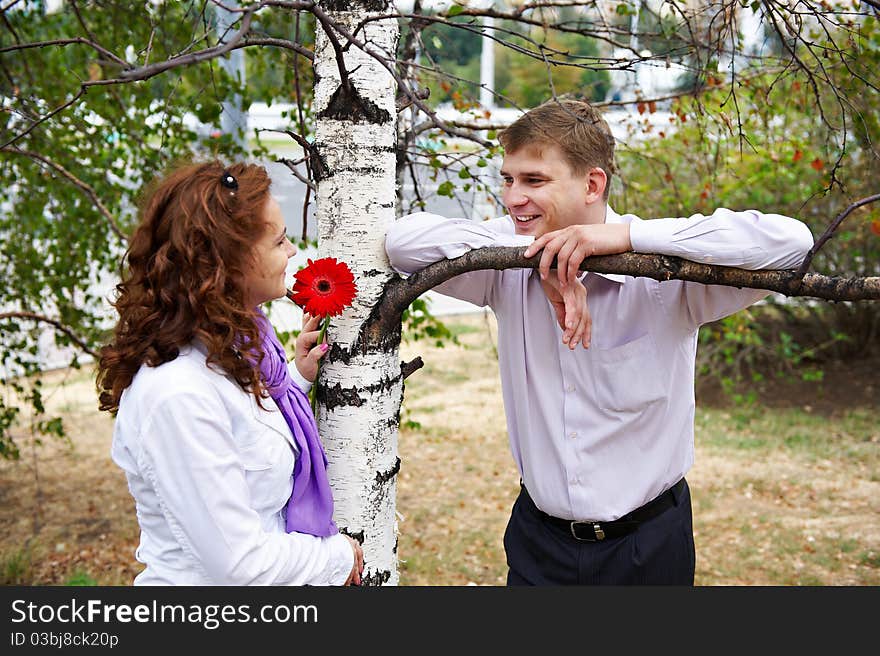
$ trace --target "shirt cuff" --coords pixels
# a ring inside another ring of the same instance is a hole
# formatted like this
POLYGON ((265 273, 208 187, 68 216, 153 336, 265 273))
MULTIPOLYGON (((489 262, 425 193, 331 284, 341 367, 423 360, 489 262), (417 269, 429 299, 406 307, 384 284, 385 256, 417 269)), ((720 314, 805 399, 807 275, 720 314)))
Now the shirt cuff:
POLYGON ((304 378, 300 373, 295 363, 295 359, 288 362, 288 370, 292 379, 304 393, 309 393, 313 383, 304 378))
POLYGON ((668 246, 675 231, 682 224, 674 219, 653 219, 651 220, 634 220, 629 224, 630 230, 630 241, 633 252, 642 253, 662 253, 663 246, 668 246))
POLYGON ((348 539, 342 533, 338 533, 325 539, 331 553, 328 568, 330 575, 328 579, 328 585, 343 586, 348 578, 354 565, 354 552, 348 539))

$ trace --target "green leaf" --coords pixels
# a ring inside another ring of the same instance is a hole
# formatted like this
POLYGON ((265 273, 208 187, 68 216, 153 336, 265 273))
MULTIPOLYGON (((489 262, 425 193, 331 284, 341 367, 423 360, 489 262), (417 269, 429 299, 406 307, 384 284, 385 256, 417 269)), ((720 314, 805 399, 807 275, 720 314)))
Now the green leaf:
POLYGON ((445 13, 449 17, 453 17, 460 14, 464 11, 464 7, 460 5, 454 5, 445 13))

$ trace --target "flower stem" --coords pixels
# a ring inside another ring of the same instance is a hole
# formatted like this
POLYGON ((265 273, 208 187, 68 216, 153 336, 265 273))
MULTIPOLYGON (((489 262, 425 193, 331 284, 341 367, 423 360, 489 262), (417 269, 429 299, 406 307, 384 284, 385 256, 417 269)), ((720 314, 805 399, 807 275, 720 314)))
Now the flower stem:
MULTIPOLYGON (((319 378, 321 362, 323 358, 318 360, 315 380, 309 392, 309 397, 313 413, 317 418, 317 390, 319 378)), ((317 340, 317 345, 322 344, 331 318, 328 316, 322 320, 321 327, 317 340)))

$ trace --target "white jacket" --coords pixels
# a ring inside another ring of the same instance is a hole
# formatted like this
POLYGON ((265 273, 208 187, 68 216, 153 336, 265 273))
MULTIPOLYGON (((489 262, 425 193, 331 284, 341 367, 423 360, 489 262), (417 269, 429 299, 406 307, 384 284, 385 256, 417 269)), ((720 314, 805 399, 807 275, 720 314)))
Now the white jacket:
MULTIPOLYGON (((263 399, 264 410, 228 376, 207 366, 205 348, 199 343, 183 349, 176 359, 156 367, 142 366, 121 398, 113 436, 111 457, 126 473, 129 489, 134 498, 142 536, 135 557, 147 567, 134 580, 135 585, 342 585, 353 567, 353 549, 341 533, 327 538, 285 532, 284 509, 292 489, 296 450, 290 430, 272 398, 263 399)), ((291 373, 301 380, 292 364, 291 373)))

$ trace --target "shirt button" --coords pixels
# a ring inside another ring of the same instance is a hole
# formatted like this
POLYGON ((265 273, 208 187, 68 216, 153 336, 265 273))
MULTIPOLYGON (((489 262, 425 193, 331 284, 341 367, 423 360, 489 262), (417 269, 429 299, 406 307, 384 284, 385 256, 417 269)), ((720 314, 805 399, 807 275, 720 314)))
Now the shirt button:
POLYGON ((573 439, 578 437, 578 433, 576 432, 571 432, 569 435, 569 437, 573 439))
POLYGON ((566 392, 574 392, 575 389, 573 385, 569 385, 565 387, 566 392))

